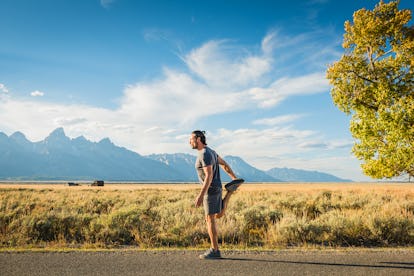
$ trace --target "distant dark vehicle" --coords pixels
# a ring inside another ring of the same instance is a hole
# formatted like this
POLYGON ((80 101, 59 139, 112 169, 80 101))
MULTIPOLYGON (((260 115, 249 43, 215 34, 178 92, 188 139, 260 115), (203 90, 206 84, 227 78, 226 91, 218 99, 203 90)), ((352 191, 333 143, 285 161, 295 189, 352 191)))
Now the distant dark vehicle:
POLYGON ((77 183, 72 182, 68 182, 67 185, 68 186, 79 186, 79 184, 77 183))
POLYGON ((93 186, 104 186, 104 181, 102 180, 95 180, 92 185, 93 186))

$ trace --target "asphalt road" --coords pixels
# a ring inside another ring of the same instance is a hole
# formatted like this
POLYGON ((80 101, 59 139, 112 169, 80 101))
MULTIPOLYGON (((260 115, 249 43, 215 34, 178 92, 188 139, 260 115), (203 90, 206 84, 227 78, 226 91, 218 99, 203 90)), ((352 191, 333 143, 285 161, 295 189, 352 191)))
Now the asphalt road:
POLYGON ((0 275, 137 275, 194 275, 198 276, 207 275, 211 276, 216 275, 350 275, 414 275, 414 250, 388 250, 380 251, 376 250, 348 251, 305 251, 301 252, 287 250, 271 252, 223 252, 223 260, 199 260, 198 255, 203 252, 193 251, 165 251, 161 252, 151 251, 75 252, 30 252, 14 253, 4 252, 0 253, 0 275))

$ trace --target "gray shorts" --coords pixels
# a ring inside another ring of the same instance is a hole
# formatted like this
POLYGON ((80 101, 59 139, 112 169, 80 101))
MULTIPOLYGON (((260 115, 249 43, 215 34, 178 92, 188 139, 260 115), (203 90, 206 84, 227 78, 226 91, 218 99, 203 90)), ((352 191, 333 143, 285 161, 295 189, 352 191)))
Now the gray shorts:
POLYGON ((204 207, 205 215, 208 215, 220 213, 222 208, 222 191, 220 188, 220 190, 213 192, 208 193, 204 196, 203 207, 204 207))

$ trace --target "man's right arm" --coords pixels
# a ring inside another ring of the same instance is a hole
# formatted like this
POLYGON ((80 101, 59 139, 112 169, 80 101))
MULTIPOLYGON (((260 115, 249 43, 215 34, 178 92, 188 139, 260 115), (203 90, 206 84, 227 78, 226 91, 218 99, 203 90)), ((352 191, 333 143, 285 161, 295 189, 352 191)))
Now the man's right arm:
POLYGON ((223 169, 231 178, 232 180, 237 179, 236 175, 234 173, 231 168, 226 161, 219 156, 218 155, 218 160, 219 164, 223 169))

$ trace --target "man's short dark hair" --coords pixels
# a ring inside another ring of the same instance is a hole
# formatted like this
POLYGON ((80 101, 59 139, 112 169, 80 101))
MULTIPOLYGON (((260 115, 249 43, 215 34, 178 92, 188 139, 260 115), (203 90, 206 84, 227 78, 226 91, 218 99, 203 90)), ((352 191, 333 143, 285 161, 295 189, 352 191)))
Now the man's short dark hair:
POLYGON ((205 132, 206 131, 196 130, 191 133, 195 135, 195 136, 200 138, 201 142, 205 145, 207 145, 206 141, 205 132))

